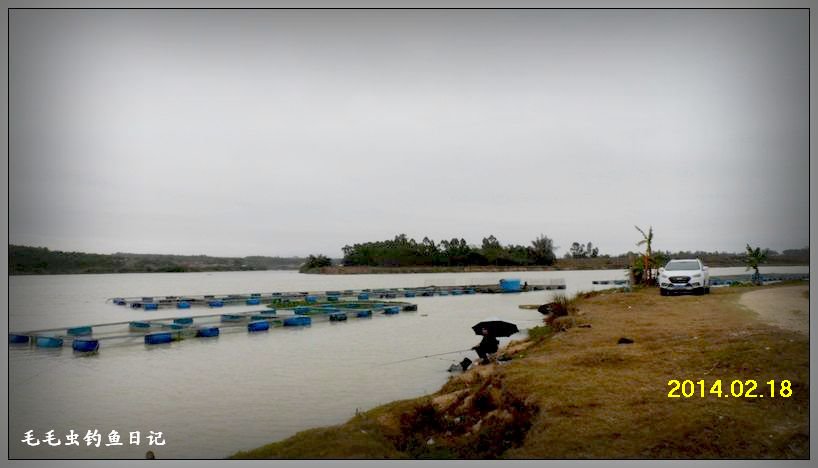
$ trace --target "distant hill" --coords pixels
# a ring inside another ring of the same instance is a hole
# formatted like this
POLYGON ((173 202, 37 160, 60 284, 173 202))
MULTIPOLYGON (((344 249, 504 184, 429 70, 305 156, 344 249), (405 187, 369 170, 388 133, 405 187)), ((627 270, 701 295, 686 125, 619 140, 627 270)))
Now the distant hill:
POLYGON ((66 252, 40 247, 19 246, 10 244, 8 256, 8 275, 49 274, 117 273, 156 272, 238 271, 253 270, 297 270, 307 259, 300 257, 271 257, 259 256, 237 257, 213 257, 202 255, 193 256, 149 254, 117 253, 111 255, 76 252, 66 252))

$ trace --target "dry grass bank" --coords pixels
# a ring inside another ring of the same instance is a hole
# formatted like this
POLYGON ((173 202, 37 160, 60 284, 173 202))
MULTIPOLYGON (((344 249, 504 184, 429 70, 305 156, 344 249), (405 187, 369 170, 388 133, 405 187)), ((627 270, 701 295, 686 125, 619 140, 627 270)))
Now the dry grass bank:
POLYGON ((576 301, 575 316, 560 318, 560 326, 570 326, 565 332, 535 331, 532 339, 506 351, 515 358, 505 363, 479 367, 452 379, 435 395, 389 404, 364 413, 339 426, 302 432, 287 440, 233 455, 237 458, 725 458, 809 458, 808 399, 808 336, 762 323, 754 312, 738 303, 742 293, 767 288, 714 288, 712 295, 661 297, 655 289, 596 294, 576 301), (729 393, 732 380, 755 380, 762 398, 718 397, 708 392, 714 380, 721 378, 723 391, 729 393), (706 380, 705 397, 679 398, 668 398, 668 380, 706 380), (770 397, 767 380, 792 382, 792 397, 770 397), (635 340, 633 344, 616 344, 622 336, 635 340))

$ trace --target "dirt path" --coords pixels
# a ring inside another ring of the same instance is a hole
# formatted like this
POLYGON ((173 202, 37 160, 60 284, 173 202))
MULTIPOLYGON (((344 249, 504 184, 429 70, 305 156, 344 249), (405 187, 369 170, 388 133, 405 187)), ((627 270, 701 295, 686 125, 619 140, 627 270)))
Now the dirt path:
POLYGON ((745 306, 758 313, 761 320, 783 328, 808 334, 809 302, 805 294, 809 289, 808 285, 765 289, 743 294, 740 299, 740 304, 745 306))

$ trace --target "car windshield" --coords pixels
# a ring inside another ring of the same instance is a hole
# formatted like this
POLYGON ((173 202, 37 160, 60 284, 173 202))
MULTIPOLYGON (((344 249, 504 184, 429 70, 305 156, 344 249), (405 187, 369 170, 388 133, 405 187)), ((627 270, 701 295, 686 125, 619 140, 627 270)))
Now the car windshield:
POLYGON ((699 263, 696 261, 680 261, 676 262, 669 262, 665 268, 665 270, 670 271, 697 270, 699 269, 699 263))

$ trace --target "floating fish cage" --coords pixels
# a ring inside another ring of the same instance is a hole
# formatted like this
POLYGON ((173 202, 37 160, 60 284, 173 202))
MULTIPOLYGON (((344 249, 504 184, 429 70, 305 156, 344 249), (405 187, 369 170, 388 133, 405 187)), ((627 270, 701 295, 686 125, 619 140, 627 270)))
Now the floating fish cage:
POLYGON ((357 295, 358 300, 368 300, 369 298, 369 294, 367 293, 361 293, 357 295))
POLYGON ((331 295, 333 296, 327 296, 327 300, 332 302, 336 302, 339 301, 339 296, 331 295))
POLYGON ((318 300, 317 296, 311 295, 309 295, 305 297, 305 301, 308 303, 316 303, 318 300))
POLYGON ((311 308, 306 306, 298 306, 300 307, 295 307, 293 310, 294 313, 300 315, 304 314, 308 314, 311 312, 311 308))
POLYGON ((99 347, 99 341, 95 339, 75 339, 72 343, 73 350, 80 352, 94 352, 98 351, 99 347))
POLYGON ((192 324, 193 322, 193 318, 191 317, 179 317, 181 318, 177 318, 173 319, 173 323, 177 324, 188 325, 192 324))
POLYGON ((416 296, 416 293, 413 291, 406 291, 404 294, 404 296, 408 298, 412 298, 416 296))
POLYGON ((390 307, 385 307, 383 313, 389 315, 393 314, 397 314, 400 312, 400 308, 396 306, 388 306, 390 307))
POLYGON ((415 304, 408 304, 404 305, 402 310, 405 311, 417 311, 418 309, 417 305, 415 304))
POLYGON ((277 315, 277 310, 274 308, 270 308, 260 312, 261 314, 266 315, 277 315))
POLYGON ((236 322, 241 321, 244 317, 240 315, 228 314, 223 314, 219 319, 223 322, 236 322))
POLYGON ((356 317, 361 318, 372 317, 372 310, 368 309, 364 310, 360 310, 356 311, 356 317))

